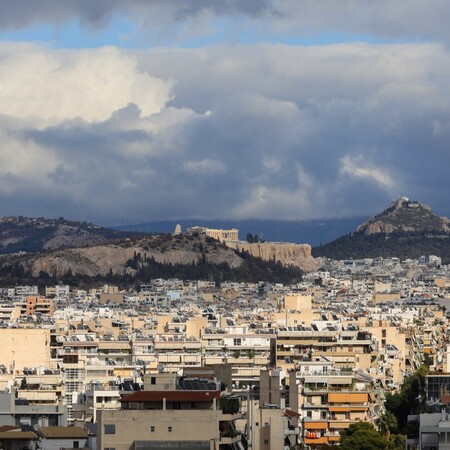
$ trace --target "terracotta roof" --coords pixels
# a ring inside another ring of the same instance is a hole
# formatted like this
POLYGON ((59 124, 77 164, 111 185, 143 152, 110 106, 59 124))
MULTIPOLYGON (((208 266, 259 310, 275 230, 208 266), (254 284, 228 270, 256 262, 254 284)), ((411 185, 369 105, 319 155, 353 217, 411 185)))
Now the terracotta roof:
POLYGON ((300 414, 296 412, 289 409, 286 409, 284 415, 287 417, 300 417, 300 414))
POLYGON ((41 427, 40 430, 44 437, 49 439, 66 438, 88 438, 88 431, 83 428, 79 427, 60 427, 54 426, 56 427, 41 427))
POLYGON ((214 397, 217 401, 220 396, 220 391, 201 391, 179 390, 177 391, 139 391, 122 397, 120 401, 123 402, 162 402, 164 397, 167 401, 188 402, 212 402, 214 397))

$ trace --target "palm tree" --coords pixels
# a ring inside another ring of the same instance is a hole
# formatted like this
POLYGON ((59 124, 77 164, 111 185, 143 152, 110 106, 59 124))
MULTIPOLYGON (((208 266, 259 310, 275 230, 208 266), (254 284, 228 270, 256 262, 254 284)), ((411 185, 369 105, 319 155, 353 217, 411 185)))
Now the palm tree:
POLYGON ((388 411, 386 411, 380 418, 378 421, 378 425, 379 431, 385 434, 387 440, 390 440, 389 439, 391 432, 393 432, 397 430, 398 426, 398 422, 396 417, 392 412, 388 411))

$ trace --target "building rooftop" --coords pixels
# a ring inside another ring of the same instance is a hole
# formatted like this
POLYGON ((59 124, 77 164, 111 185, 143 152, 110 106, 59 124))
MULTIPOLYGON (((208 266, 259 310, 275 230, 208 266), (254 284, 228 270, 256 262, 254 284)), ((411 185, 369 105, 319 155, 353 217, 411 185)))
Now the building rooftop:
POLYGON ((121 402, 123 403, 136 402, 140 403, 153 402, 162 402, 164 398, 168 401, 189 402, 212 402, 214 398, 218 400, 220 396, 220 391, 186 391, 181 390, 177 391, 141 391, 122 397, 121 402))
POLYGON ((40 431, 46 439, 54 439, 75 438, 88 438, 88 431, 83 428, 79 427, 59 427, 53 426, 55 427, 41 427, 40 431))

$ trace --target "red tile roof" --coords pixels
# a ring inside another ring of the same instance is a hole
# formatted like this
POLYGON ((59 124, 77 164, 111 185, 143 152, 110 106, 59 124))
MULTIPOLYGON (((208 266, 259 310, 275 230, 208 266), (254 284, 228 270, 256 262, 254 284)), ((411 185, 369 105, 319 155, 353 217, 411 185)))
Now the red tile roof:
POLYGON ((300 417, 300 414, 292 410, 288 409, 287 410, 286 408, 284 416, 285 415, 287 417, 300 417))
POLYGON ((164 397, 169 402, 175 401, 178 402, 212 402, 214 397, 217 401, 220 396, 220 391, 199 391, 179 390, 177 391, 139 391, 122 397, 120 402, 162 402, 164 397))

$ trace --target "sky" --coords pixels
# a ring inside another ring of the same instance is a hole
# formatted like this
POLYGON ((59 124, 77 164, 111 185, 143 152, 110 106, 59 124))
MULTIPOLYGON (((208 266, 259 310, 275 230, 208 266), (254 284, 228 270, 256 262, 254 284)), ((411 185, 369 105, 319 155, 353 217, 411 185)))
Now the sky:
POLYGON ((151 0, 23 0, 18 2, 0 1, 0 217, 13 215, 59 217, 90 221, 103 225, 120 225, 170 219, 252 219, 307 220, 371 215, 385 209, 391 201, 403 195, 430 205, 440 215, 450 215, 450 26, 450 2, 441 0, 151 0))

